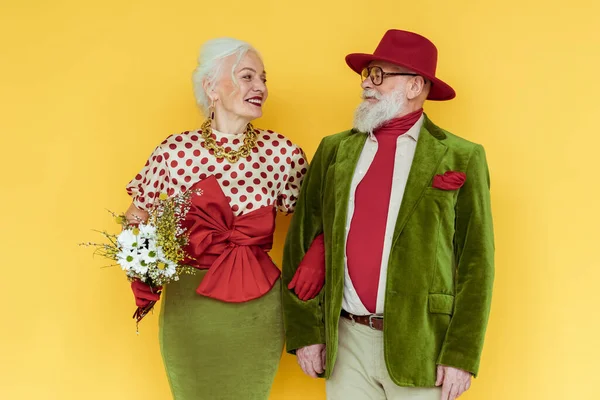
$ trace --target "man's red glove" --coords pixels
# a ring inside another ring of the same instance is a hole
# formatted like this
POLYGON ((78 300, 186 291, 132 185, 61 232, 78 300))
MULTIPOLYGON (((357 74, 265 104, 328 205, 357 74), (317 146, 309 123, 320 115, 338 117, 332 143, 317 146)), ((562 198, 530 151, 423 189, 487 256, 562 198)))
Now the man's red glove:
POLYGON ((152 287, 146 284, 139 280, 136 280, 131 283, 132 292, 133 291, 137 306, 144 308, 149 305, 153 301, 158 301, 160 298, 160 290, 162 290, 162 286, 156 287, 152 287))
POLYGON ((320 234, 314 239, 299 266, 292 280, 288 286, 291 291, 293 288, 299 299, 305 301, 314 298, 321 290, 325 281, 325 256, 324 235, 320 234))

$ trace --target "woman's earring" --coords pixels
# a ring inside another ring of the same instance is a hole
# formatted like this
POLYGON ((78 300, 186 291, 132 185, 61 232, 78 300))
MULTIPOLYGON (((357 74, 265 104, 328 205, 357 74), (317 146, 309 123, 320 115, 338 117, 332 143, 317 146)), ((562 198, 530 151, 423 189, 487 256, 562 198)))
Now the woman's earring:
POLYGON ((215 118, 215 101, 213 98, 210 106, 209 109, 210 118, 211 122, 214 122, 215 118))

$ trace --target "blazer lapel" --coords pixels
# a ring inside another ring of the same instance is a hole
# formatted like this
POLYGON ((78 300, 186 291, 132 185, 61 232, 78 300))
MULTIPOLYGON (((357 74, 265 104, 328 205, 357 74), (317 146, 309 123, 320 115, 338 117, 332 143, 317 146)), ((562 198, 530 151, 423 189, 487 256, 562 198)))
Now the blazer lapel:
POLYGON ((432 133, 436 128, 427 117, 421 128, 415 154, 410 171, 396 223, 392 245, 394 245, 415 208, 421 197, 425 189, 430 186, 437 169, 443 157, 447 150, 447 146, 436 137, 432 133))
POLYGON ((344 263, 345 235, 345 230, 350 192, 351 183, 356 166, 367 138, 367 134, 359 132, 354 132, 340 142, 336 156, 334 168, 335 190, 335 212, 332 232, 333 252, 332 257, 335 265, 341 265, 343 270, 344 263))

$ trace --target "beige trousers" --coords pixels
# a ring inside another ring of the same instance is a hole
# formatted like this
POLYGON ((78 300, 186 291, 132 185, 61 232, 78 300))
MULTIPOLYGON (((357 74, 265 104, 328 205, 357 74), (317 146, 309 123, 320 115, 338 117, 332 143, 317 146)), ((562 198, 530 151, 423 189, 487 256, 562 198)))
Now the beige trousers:
POLYGON ((414 400, 441 400, 441 388, 425 388, 403 387, 397 385, 391 380, 384 360, 383 337, 383 332, 374 330, 367 326, 355 323, 341 316, 339 326, 339 340, 337 357, 331 378, 326 382, 327 400, 403 400, 407 399, 414 400))

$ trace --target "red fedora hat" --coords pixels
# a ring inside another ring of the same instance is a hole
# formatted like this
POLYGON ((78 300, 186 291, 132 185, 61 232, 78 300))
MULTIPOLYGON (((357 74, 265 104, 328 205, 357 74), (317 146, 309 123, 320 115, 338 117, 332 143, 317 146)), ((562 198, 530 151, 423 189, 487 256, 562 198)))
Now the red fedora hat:
POLYGON ((365 67, 372 61, 385 61, 408 69, 428 79, 433 83, 428 97, 429 100, 449 100, 455 97, 455 90, 441 80, 435 77, 437 61, 437 49, 431 41, 421 35, 411 32, 399 30, 388 30, 384 36, 373 54, 352 53, 346 56, 346 62, 351 69, 360 74, 365 67))

